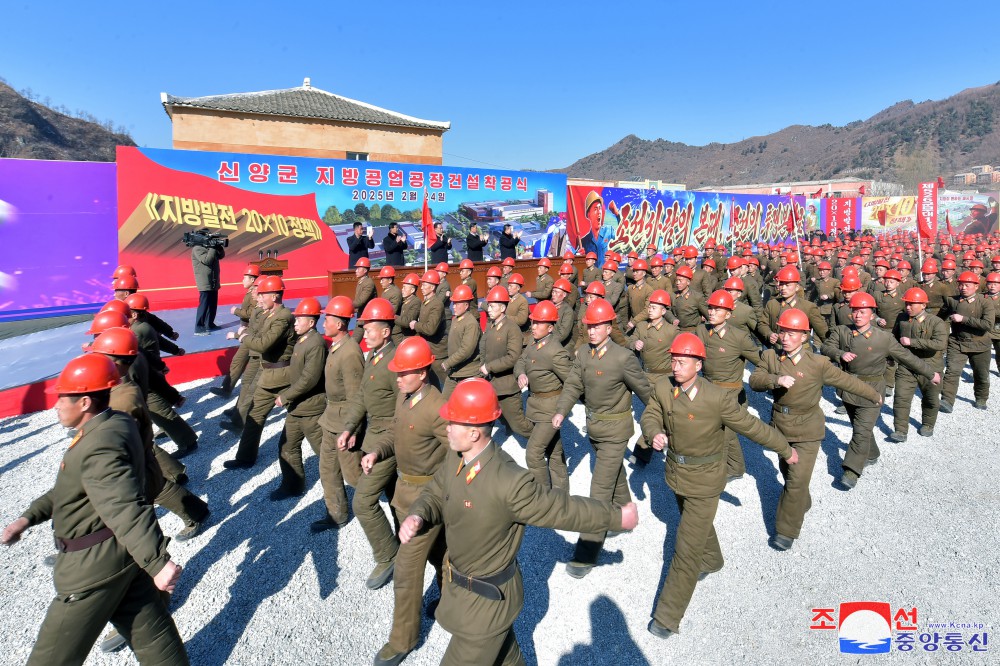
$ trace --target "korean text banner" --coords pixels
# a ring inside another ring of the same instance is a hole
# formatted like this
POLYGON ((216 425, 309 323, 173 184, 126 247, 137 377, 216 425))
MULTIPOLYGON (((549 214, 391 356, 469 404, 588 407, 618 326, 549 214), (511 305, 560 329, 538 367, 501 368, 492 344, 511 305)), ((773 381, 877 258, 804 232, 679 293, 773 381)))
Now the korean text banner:
POLYGON ((2 159, 0 163, 0 240, 4 249, 0 255, 0 321, 93 312, 112 297, 110 277, 117 259, 115 225, 115 164, 2 159))
POLYGON ((284 277, 289 297, 325 293, 328 271, 347 269, 347 239, 356 220, 371 228, 376 247, 368 252, 374 262, 385 257, 381 245, 391 222, 397 222, 408 239, 407 263, 423 263, 423 235, 419 225, 425 190, 435 220, 444 223, 445 234, 453 239, 451 260, 465 258, 464 241, 472 222, 480 224, 479 232, 492 232, 487 254, 497 251, 496 237, 508 222, 521 235, 522 253, 528 256, 556 255, 565 247, 566 179, 564 175, 405 164, 365 162, 267 155, 119 148, 119 248, 122 263, 135 263, 143 292, 150 292, 161 307, 188 307, 198 302, 189 250, 181 241, 184 232, 203 227, 227 236, 230 242, 222 263, 222 302, 236 302, 242 297, 241 278, 246 263, 267 252, 290 263, 284 277))

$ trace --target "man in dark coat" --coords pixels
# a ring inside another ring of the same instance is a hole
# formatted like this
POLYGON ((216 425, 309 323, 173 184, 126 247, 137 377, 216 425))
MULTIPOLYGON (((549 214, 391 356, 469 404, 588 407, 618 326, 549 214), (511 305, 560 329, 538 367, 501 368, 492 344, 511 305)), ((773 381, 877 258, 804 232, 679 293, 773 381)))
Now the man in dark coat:
POLYGON ((487 243, 489 238, 488 233, 484 234, 478 229, 478 224, 474 222, 470 227, 469 233, 466 238, 467 258, 472 261, 479 262, 484 261, 484 257, 483 250, 487 243))
POLYGON ((353 227, 353 235, 347 238, 347 242, 349 253, 349 259, 348 268, 354 268, 358 259, 363 258, 369 258, 368 250, 374 248, 374 241, 370 233, 366 235, 363 232, 364 226, 362 222, 354 222, 353 227))
POLYGON ((199 294, 199 302, 196 315, 195 330, 195 335, 206 335, 219 328, 215 323, 215 319, 218 303, 218 291, 220 287, 220 267, 219 262, 225 255, 225 249, 221 247, 207 247, 196 245, 192 249, 192 262, 196 284, 199 294))
POLYGON ((435 222, 434 227, 434 232, 436 236, 436 240, 429 248, 431 263, 449 263, 449 252, 452 246, 452 241, 444 233, 443 224, 440 222, 435 222))
POLYGON ((501 260, 508 258, 516 259, 517 251, 517 247, 519 243, 520 233, 514 234, 511 225, 505 224, 502 233, 499 238, 500 252, 501 260))
POLYGON ((389 266, 401 266, 405 265, 404 252, 407 248, 407 239, 405 235, 399 228, 397 222, 390 222, 388 233, 382 242, 382 246, 385 252, 385 263, 389 266))

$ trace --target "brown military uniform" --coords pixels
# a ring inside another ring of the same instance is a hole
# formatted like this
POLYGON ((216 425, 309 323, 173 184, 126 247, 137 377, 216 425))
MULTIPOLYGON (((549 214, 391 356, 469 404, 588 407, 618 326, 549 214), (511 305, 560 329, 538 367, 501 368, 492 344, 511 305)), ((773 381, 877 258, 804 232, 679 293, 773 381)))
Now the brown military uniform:
POLYGON ((191 427, 173 408, 181 400, 181 395, 166 379, 163 372, 166 366, 160 357, 159 337, 148 322, 137 319, 130 327, 137 338, 140 352, 148 367, 148 383, 147 406, 152 420, 158 426, 176 443, 178 452, 186 452, 197 446, 197 435, 191 427))
POLYGON ((642 433, 651 441, 658 434, 667 434, 665 480, 674 492, 681 515, 677 531, 674 555, 654 612, 654 619, 661 625, 677 633, 701 572, 717 572, 725 564, 713 523, 720 496, 725 486, 727 473, 727 444, 722 433, 724 428, 730 429, 758 442, 787 461, 793 450, 782 435, 752 416, 736 402, 732 393, 698 377, 686 391, 675 385, 671 377, 662 377, 658 381, 641 420, 642 433))
MULTIPOLYGON (((231 391, 244 372, 249 358, 248 350, 241 343, 230 363, 229 372, 224 376, 222 387, 224 391, 231 391)), ((248 289, 240 306, 236 308, 234 313, 239 317, 241 326, 247 327, 254 312, 257 308, 255 304, 255 300, 251 293, 248 289)))
MULTIPOLYGON (((587 327, 583 322, 586 311, 586 306, 582 306, 578 311, 576 317, 576 334, 574 339, 571 343, 569 351, 574 352, 579 349, 584 347, 588 344, 587 327)), ((623 333, 616 318, 612 323, 612 328, 611 337, 612 341, 621 346, 630 348, 629 338, 623 333)))
POLYGON ((547 300, 551 298, 551 294, 554 283, 553 277, 546 272, 536 278, 536 286, 531 292, 532 297, 537 301, 547 300))
MULTIPOLYGON (((377 292, 375 283, 368 273, 367 273, 356 282, 355 294, 353 300, 353 305, 356 315, 360 316, 365 306, 372 300, 377 297, 377 292)), ((356 324, 353 334, 353 339, 360 344, 363 337, 363 327, 356 324)))
POLYGON ((802 310, 807 316, 818 342, 825 339, 829 331, 825 320, 818 310, 816 305, 804 298, 800 291, 795 297, 786 300, 779 297, 771 298, 764 307, 763 315, 758 322, 757 334, 765 346, 771 345, 769 338, 772 333, 778 333, 777 320, 785 310, 794 308, 802 310))
MULTIPOLYGON (((876 294, 876 315, 878 319, 884 320, 885 324, 878 323, 879 328, 892 331, 897 320, 904 313, 904 304, 902 298, 902 288, 898 287, 891 291, 884 289, 876 294)), ((889 357, 885 374, 885 383, 888 389, 895 388, 896 365, 893 359, 889 357)))
MULTIPOLYGON (((908 348, 915 356, 923 360, 939 373, 944 371, 944 352, 948 344, 949 330, 947 324, 934 315, 929 315, 926 311, 918 318, 914 319, 904 314, 896 323, 894 334, 897 339, 904 337, 911 339, 908 348)), ((933 429, 937 419, 940 397, 940 386, 934 384, 926 378, 917 375, 904 366, 899 366, 897 370, 895 395, 893 401, 894 432, 904 434, 908 433, 911 405, 917 386, 921 387, 922 403, 921 423, 923 427, 933 429)))
POLYGON ((251 406, 261 368, 261 354, 247 346, 247 338, 252 337, 266 317, 266 311, 256 306, 251 313, 250 321, 245 331, 248 335, 240 344, 240 349, 246 350, 247 358, 247 364, 242 376, 241 384, 236 406, 226 412, 230 419, 241 429, 245 423, 251 406))
POLYGON ((443 387, 446 376, 441 364, 447 355, 448 343, 446 311, 441 299, 432 293, 421 302, 419 314, 416 320, 415 331, 426 340, 435 358, 432 368, 434 375, 432 381, 436 386, 443 387))
POLYGON ((393 329, 393 341, 397 346, 405 336, 416 335, 415 331, 409 328, 409 322, 418 320, 421 308, 422 302, 418 295, 415 294, 403 299, 396 323, 393 329))
POLYGON ((473 304, 477 303, 478 295, 478 286, 475 279, 471 276, 467 278, 462 279, 460 283, 469 287, 472 293, 473 299, 473 304))
POLYGON ((584 287, 588 284, 595 281, 602 281, 602 270, 596 265, 592 267, 585 267, 582 274, 582 278, 581 282, 584 287))
POLYGON ((502 413, 501 419, 506 423, 508 431, 526 438, 530 437, 533 425, 525 417, 522 405, 521 390, 517 384, 514 368, 523 350, 522 335, 509 316, 505 315, 498 320, 490 322, 480 341, 480 358, 490 374, 488 378, 497 394, 500 402, 502 413))
POLYGON ((928 296, 928 303, 925 311, 930 315, 938 316, 944 304, 945 297, 957 297, 958 293, 955 284, 939 280, 935 276, 934 280, 924 282, 919 285, 925 292, 928 296))
POLYGON ((403 321, 399 316, 402 311, 403 297, 400 288, 391 282, 382 292, 382 297, 389 301, 393 308, 394 312, 398 317, 392 324, 392 334, 393 340, 397 343, 402 340, 403 334, 403 327, 408 325, 410 320, 403 321))
POLYGON ((945 298, 941 318, 947 322, 952 314, 962 315, 964 319, 961 323, 951 321, 951 331, 947 352, 947 368, 942 387, 941 402, 953 407, 962 373, 967 363, 971 363, 973 372, 974 394, 976 403, 985 405, 989 397, 990 379, 989 375, 991 344, 991 334, 994 329, 996 317, 993 300, 978 293, 969 298, 945 298))
POLYGON ((734 305, 734 309, 727 323, 734 328, 745 330, 750 336, 754 336, 758 322, 757 312, 752 307, 742 300, 737 300, 734 305))
POLYGON ((305 473, 302 460, 302 440, 307 439, 315 454, 319 456, 323 433, 319 420, 326 407, 324 376, 326 346, 320 333, 314 329, 299 337, 294 346, 289 369, 292 383, 278 394, 287 411, 284 427, 278 443, 279 453, 279 464, 282 474, 282 488, 292 494, 301 494, 305 489, 305 473))
POLYGON ((448 338, 448 353, 442 364, 442 368, 447 375, 443 393, 446 400, 459 381, 479 375, 479 370, 482 364, 479 354, 479 347, 481 332, 477 311, 471 309, 461 315, 453 318, 448 338))
POLYGON ((707 315, 708 309, 703 293, 690 287, 683 292, 675 292, 671 300, 673 311, 677 318, 679 329, 683 332, 693 332, 707 315))
POLYGON ((349 514, 344 480, 357 487, 361 472, 359 447, 355 446, 353 450, 340 451, 337 446, 337 439, 342 432, 350 430, 348 424, 349 400, 362 393, 362 389, 367 383, 363 381, 364 359, 360 347, 352 338, 346 336, 331 345, 327 353, 323 373, 326 405, 318 423, 323 431, 319 456, 319 473, 328 514, 336 523, 345 523, 349 518, 349 514))
POLYGON ((557 305, 558 321, 554 324, 553 335, 562 347, 567 347, 572 341, 575 333, 576 319, 575 312, 571 300, 574 294, 569 294, 566 299, 557 305))
POLYGON ((626 319, 626 328, 630 328, 628 324, 636 325, 641 321, 648 321, 648 315, 647 307, 649 302, 649 297, 653 290, 645 281, 643 285, 634 284, 629 287, 627 291, 628 315, 626 319))
POLYGON ((833 308, 838 296, 840 281, 831 277, 826 279, 818 278, 813 282, 812 295, 811 301, 816 304, 817 308, 826 321, 828 328, 833 325, 833 308))
POLYGON ((522 347, 526 345, 531 340, 530 323, 530 310, 528 302, 523 294, 519 293, 510 299, 505 312, 506 318, 514 323, 518 328, 522 335, 522 347))

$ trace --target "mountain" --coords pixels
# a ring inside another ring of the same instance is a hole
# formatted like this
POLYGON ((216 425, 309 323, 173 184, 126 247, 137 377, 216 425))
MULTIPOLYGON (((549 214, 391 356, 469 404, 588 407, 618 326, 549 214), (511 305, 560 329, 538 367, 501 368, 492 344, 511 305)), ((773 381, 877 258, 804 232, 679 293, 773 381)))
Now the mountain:
POLYGON ((115 147, 119 145, 132 146, 137 145, 124 130, 112 131, 110 122, 103 125, 91 116, 81 113, 86 119, 71 116, 29 99, 0 81, 0 158, 14 158, 109 162, 115 160, 115 147))
POLYGON ((1000 83, 966 90, 944 100, 920 102, 902 101, 863 121, 856 121, 841 127, 793 125, 767 136, 757 136, 736 143, 693 146, 661 139, 645 140, 630 134, 605 150, 584 157, 564 169, 555 170, 571 177, 604 180, 635 180, 650 179, 683 183, 691 188, 711 186, 856 177, 890 181, 913 187, 923 179, 964 171, 973 165, 1000 164, 1000 83))

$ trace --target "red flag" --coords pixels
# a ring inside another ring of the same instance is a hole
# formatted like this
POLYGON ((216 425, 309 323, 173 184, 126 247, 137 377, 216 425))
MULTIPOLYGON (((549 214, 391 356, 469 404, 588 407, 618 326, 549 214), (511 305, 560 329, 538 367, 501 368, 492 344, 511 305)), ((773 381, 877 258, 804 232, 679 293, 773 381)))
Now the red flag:
POLYGON ((952 225, 951 227, 949 213, 946 211, 945 219, 947 231, 949 236, 953 235, 952 225))
POLYGON ((877 213, 878 221, 881 226, 885 226, 887 222, 887 214, 886 209, 882 208, 877 213))
POLYGON ((943 177, 938 176, 937 179, 937 186, 942 189, 944 189, 946 185, 944 180, 943 177))
POLYGON ((859 195, 864 196, 866 193, 866 186, 863 185, 858 188, 858 191, 859 195))
POLYGON ((436 242, 437 238, 434 229, 434 224, 430 209, 428 205, 428 200, 426 190, 423 202, 422 215, 422 230, 425 236, 425 243, 432 244, 436 242))
POLYGON ((810 198, 821 198, 823 194, 823 188, 821 187, 818 191, 810 195, 810 198))
POLYGON ((789 213, 788 217, 786 221, 786 230, 788 234, 795 235, 796 224, 795 211, 794 200, 791 204, 789 213))

